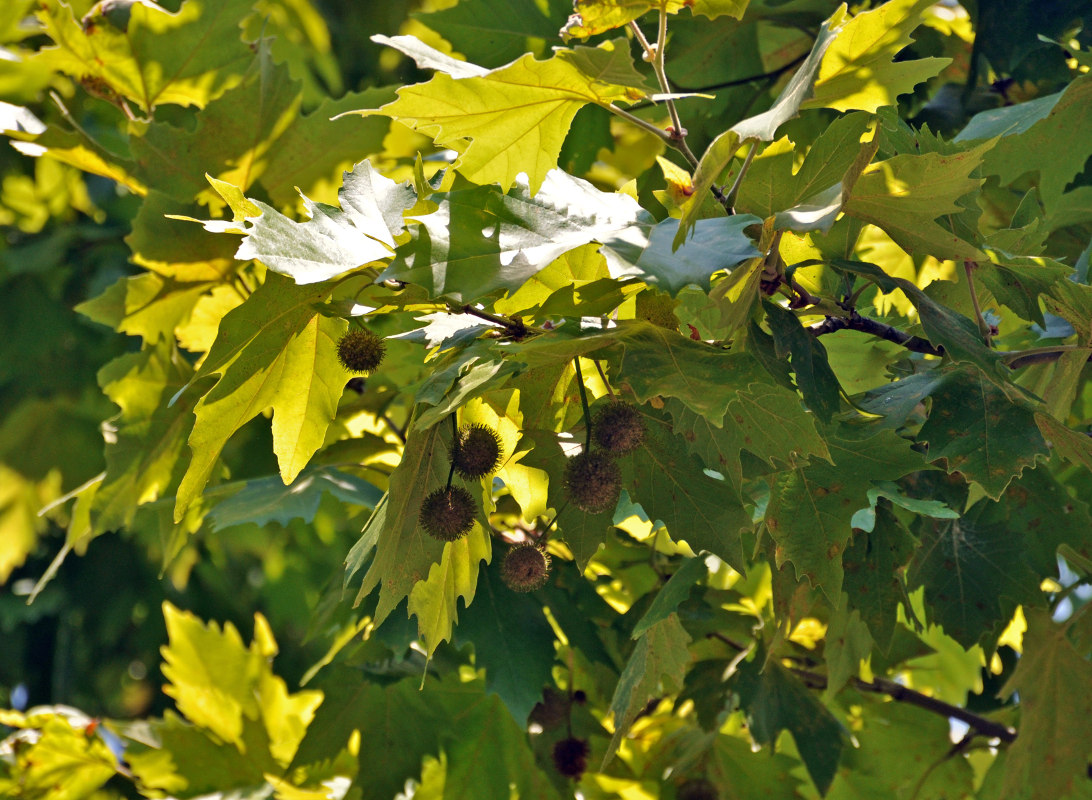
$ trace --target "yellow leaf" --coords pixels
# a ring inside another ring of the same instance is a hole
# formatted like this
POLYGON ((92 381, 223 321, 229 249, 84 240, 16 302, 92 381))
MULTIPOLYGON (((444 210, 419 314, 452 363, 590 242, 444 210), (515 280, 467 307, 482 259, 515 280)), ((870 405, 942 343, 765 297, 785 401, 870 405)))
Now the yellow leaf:
POLYGON ((859 14, 847 23, 827 50, 822 61, 812 97, 803 103, 802 108, 830 108, 842 111, 857 109, 873 112, 883 105, 895 105, 900 94, 911 92, 916 85, 935 76, 952 61, 946 58, 929 58, 895 62, 894 57, 913 41, 909 34, 922 22, 924 10, 933 4, 933 0, 891 0, 878 8, 859 14))
POLYGON ((457 79, 440 72, 429 82, 399 89, 398 99, 376 111, 364 110, 361 115, 383 114, 433 138, 438 146, 451 148, 461 155, 454 165, 463 176, 478 184, 498 183, 507 192, 521 172, 527 173, 532 194, 537 192, 549 170, 557 166, 557 156, 578 110, 585 104, 594 103, 605 106, 615 101, 629 101, 633 88, 595 79, 578 66, 615 58, 614 43, 607 42, 599 47, 581 50, 602 51, 599 58, 589 59, 588 54, 564 49, 548 60, 538 61, 530 53, 508 65, 479 76, 457 79))

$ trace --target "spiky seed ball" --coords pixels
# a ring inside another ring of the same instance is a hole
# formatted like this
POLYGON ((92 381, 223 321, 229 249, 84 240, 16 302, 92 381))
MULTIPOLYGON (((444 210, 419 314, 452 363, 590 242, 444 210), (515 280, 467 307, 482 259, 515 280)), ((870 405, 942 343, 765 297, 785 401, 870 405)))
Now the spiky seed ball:
POLYGON ((640 446, 645 434, 645 427, 639 411, 629 403, 614 401, 600 408, 593 420, 593 440, 603 449, 619 455, 630 452, 640 446))
POLYGON ((674 313, 676 302, 666 293, 650 290, 644 290, 637 296, 636 305, 636 318, 646 320, 657 326, 671 330, 677 330, 679 326, 679 321, 674 313))
POLYGON ((378 368, 385 354, 385 342, 379 337, 367 329, 354 329, 342 336, 338 343, 337 348, 338 359, 347 370, 357 373, 369 373, 378 368))
POLYGON ((550 560, 548 555, 532 543, 527 542, 512 547, 505 556, 501 569, 502 580, 511 590, 522 593, 535 591, 545 585, 549 577, 550 560))
POLYGON ((719 800, 720 794, 715 785, 703 778, 687 780, 679 786, 677 793, 678 800, 719 800))
POLYGON ((477 511, 477 507, 472 496, 465 488, 452 486, 435 490, 426 497, 422 504, 419 518, 422 526, 428 534, 439 540, 447 542, 454 541, 464 536, 471 530, 477 511))
POLYGON ((560 774, 573 779, 579 779, 586 769, 588 756, 591 751, 586 740, 571 737, 557 741, 553 749, 553 760, 556 768, 560 774))
POLYGON ((614 508, 620 496, 621 482, 621 473, 613 457, 608 453, 600 451, 587 451, 569 459, 565 471, 565 482, 569 497, 578 508, 588 513, 600 513, 614 508))
POLYGON ((500 465, 502 458, 502 446, 499 436, 495 430, 483 424, 463 425, 458 431, 449 453, 450 460, 459 474, 468 479, 476 479, 492 474, 500 465))

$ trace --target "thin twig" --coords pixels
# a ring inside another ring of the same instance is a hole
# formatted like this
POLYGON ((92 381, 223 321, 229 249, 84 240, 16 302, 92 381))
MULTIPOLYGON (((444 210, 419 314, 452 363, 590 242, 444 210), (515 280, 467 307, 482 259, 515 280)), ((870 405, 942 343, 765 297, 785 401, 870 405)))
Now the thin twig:
POLYGON ((603 382, 612 401, 617 401, 617 398, 613 390, 608 381, 604 371, 599 361, 597 360, 592 360, 597 370, 599 375, 603 382))
POLYGON ((406 442, 406 436, 405 431, 396 424, 385 411, 379 414, 380 418, 398 438, 404 445, 406 442))
POLYGON ((973 276, 973 269, 978 266, 974 261, 968 260, 964 260, 964 268, 967 279, 970 297, 974 311, 977 325, 987 347, 992 346, 992 336, 990 328, 983 315, 974 283, 973 276))
MULTIPOLYGON (((860 691, 887 695, 894 700, 916 706, 933 713, 963 722, 980 734, 1009 743, 1017 739, 1017 731, 1007 726, 904 686, 892 680, 878 677, 869 682, 856 678, 851 678, 850 683, 860 691)), ((826 676, 803 669, 790 667, 788 669, 810 688, 825 690, 828 683, 826 676)), ((721 641, 738 651, 744 651, 744 646, 718 633, 710 633, 706 636, 721 641)))
POLYGON ((586 431, 586 435, 585 452, 590 452, 592 441, 592 426, 589 406, 581 368, 579 361, 581 357, 575 356, 574 362, 579 391, 581 400, 586 431))
POLYGON ((567 507, 570 501, 566 500, 545 528, 536 536, 535 544, 541 547, 548 541, 550 534, 560 515, 567 507))
POLYGON ((761 80, 776 78, 800 64, 806 59, 810 53, 806 52, 791 61, 771 71, 709 85, 702 87, 693 88, 676 85, 675 90, 681 93, 699 93, 717 90, 730 87, 744 85, 761 80))
MULTIPOLYGON (((797 66, 805 60, 809 53, 805 53, 784 65, 769 72, 752 75, 745 77, 699 87, 686 87, 676 84, 674 88, 676 93, 699 94, 737 86, 741 86, 763 80, 767 81, 776 80, 779 76, 797 66)), ((653 100, 645 100, 630 106, 630 110, 639 110, 657 105, 653 100)))
POLYGON ((1032 365, 1057 361, 1065 352, 1089 349, 1080 345, 1058 345, 1050 347, 1035 348, 1019 351, 1001 352, 1003 362, 1013 370, 1032 365))
MULTIPOLYGON (((452 446, 455 447, 458 440, 458 427, 457 412, 453 412, 449 415, 451 422, 453 435, 452 446)), ((449 474, 447 479, 446 488, 450 490, 455 470, 455 458, 452 458, 449 470, 449 474)))
POLYGON ((755 155, 758 145, 758 140, 754 140, 751 144, 746 156, 744 162, 735 178, 732 186, 721 201, 726 211, 730 214, 735 214, 734 206, 744 177, 755 155))

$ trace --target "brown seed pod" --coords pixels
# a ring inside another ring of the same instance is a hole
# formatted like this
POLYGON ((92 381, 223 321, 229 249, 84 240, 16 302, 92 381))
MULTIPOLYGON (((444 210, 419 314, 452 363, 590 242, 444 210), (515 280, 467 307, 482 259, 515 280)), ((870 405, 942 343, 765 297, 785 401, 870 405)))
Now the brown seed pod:
POLYGON ((501 576, 508 589, 522 593, 535 591, 545 585, 549 577, 550 560, 548 554, 533 544, 528 542, 512 547, 505 556, 501 569, 501 576))
POLYGON ((472 528, 477 511, 477 507, 472 496, 466 489, 456 486, 437 489, 429 494, 422 503, 419 519, 421 525, 430 536, 445 542, 454 541, 466 535, 472 528))
POLYGON ((449 457, 457 472, 466 479, 477 479, 491 474, 496 471, 502 461, 502 446, 498 433, 488 426, 480 424, 463 425, 458 431, 449 451, 449 457))
POLYGON ((558 741, 554 746, 552 755, 555 766, 559 773, 570 778, 579 779, 586 769, 588 756, 590 752, 590 748, 586 740, 571 737, 558 741))
POLYGON ((598 513, 613 509, 619 499, 621 487, 621 472, 614 459, 610 454, 602 451, 591 451, 582 453, 569 459, 565 471, 565 482, 569 497, 576 506, 585 512, 598 513))
POLYGON ((378 368, 385 354, 385 342, 379 337, 367 329, 353 329, 342 336, 338 343, 337 348, 338 359, 345 368, 351 372, 360 373, 369 373, 378 368))
POLYGON ((592 428, 594 442, 605 450, 618 455, 630 452, 638 447, 644 439, 645 427, 640 413, 636 407, 628 403, 616 401, 601 407, 594 416, 592 428))

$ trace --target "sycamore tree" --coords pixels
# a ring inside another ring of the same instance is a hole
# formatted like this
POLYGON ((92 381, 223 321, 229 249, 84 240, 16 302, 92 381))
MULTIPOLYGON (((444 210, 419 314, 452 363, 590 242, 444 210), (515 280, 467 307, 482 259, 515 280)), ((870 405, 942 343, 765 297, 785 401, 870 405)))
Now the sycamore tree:
POLYGON ((646 798, 1092 798, 1092 518, 1085 498, 1092 489, 1092 284, 1092 64, 1089 3, 771 0, 395 0, 378 8, 315 0, 7 0, 0 9, 0 123, 7 138, 2 185, 0 421, 0 650, 0 796, 16 798, 646 798))

